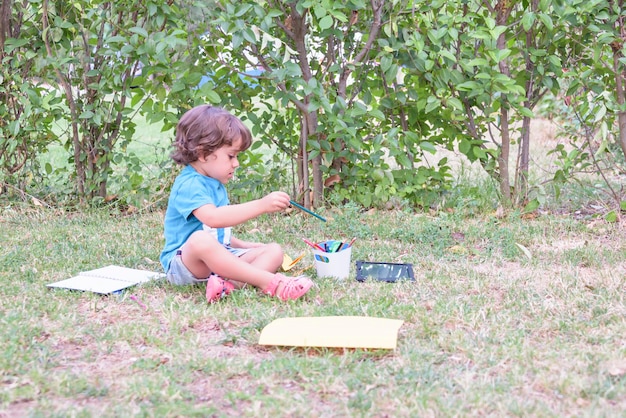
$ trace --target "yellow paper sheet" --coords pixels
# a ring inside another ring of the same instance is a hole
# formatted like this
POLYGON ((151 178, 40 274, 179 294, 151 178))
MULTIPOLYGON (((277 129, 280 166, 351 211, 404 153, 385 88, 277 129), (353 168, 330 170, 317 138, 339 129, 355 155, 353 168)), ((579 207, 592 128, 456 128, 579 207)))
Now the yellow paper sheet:
POLYGON ((395 349, 397 344, 397 335, 403 320, 381 318, 353 316, 327 316, 325 317, 297 317, 276 319, 263 329, 259 341, 260 345, 296 346, 307 347, 330 347, 395 349))
POLYGON ((288 271, 292 269, 305 255, 307 253, 303 253, 294 260, 292 260, 290 256, 286 254, 285 253, 283 257, 282 270, 284 271, 288 271))

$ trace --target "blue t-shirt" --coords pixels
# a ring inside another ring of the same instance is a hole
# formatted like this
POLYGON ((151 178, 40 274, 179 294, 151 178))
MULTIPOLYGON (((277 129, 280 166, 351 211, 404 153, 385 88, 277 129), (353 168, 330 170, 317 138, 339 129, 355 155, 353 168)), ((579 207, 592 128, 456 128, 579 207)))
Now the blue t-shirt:
MULTIPOLYGON (((211 204, 217 207, 228 205, 229 201, 225 187, 217 180, 198 173, 191 165, 187 165, 177 177, 171 189, 164 221, 164 231, 165 245, 160 257, 161 264, 166 272, 169 268, 169 264, 175 253, 187 240, 195 232, 203 229, 203 224, 191 212, 206 204, 211 204)), ((230 245, 230 228, 219 228, 210 230, 222 245, 230 245)))

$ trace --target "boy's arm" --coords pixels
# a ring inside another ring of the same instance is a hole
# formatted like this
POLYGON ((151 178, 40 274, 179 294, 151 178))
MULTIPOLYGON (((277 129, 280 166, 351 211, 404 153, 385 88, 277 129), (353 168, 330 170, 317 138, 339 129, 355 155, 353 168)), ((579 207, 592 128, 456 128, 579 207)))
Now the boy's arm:
POLYGON ((214 228, 219 228, 235 226, 266 213, 278 212, 287 208, 290 204, 289 199, 289 195, 283 192, 273 192, 259 199, 240 204, 217 207, 211 204, 204 205, 196 209, 192 212, 202 223, 214 228))

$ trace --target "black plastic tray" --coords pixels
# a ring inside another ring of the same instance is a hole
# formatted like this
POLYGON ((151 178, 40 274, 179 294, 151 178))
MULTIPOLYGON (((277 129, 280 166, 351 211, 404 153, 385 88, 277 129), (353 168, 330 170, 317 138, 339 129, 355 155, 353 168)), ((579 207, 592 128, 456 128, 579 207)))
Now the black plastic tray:
POLYGON ((356 261, 356 280, 362 282, 369 279, 372 280, 387 282, 391 283, 399 281, 415 281, 412 264, 404 263, 372 262, 360 261, 356 261))

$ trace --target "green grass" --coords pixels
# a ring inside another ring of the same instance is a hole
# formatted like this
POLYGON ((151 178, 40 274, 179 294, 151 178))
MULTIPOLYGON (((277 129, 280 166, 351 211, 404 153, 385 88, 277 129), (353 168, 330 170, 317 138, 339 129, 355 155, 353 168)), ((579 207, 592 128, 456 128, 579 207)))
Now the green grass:
MULTIPOLYGON (((363 213, 351 206, 319 211, 330 221, 323 223, 298 211, 260 217, 237 230, 246 239, 280 242, 292 258, 310 249, 300 239, 349 239, 356 236, 352 260, 412 262, 417 280, 413 283, 359 283, 351 279, 314 278, 317 285, 303 300, 285 303, 246 288, 211 306, 205 302, 202 287, 174 287, 162 281, 135 287, 119 295, 106 296, 49 289, 44 285, 109 263, 157 271, 162 239, 161 212, 124 217, 106 212, 71 213, 4 206, 0 213, 0 235, 4 250, 0 256, 0 374, 0 416, 290 416, 323 417, 354 416, 622 416, 626 406, 626 312, 625 289, 626 253, 622 225, 549 214, 526 220, 514 214, 497 218, 494 213, 453 212, 428 215, 403 211, 363 213), (396 351, 258 346, 261 329, 277 317, 357 315, 403 319, 396 351), (136 294, 147 310, 129 297, 136 294), (529 249, 529 258, 518 245, 529 249)), ((297 266, 315 277, 311 255, 297 266)))

